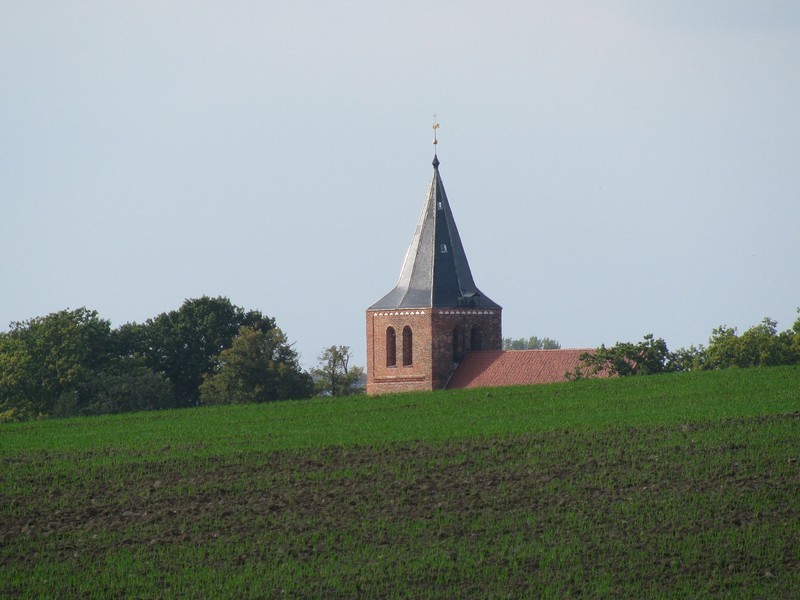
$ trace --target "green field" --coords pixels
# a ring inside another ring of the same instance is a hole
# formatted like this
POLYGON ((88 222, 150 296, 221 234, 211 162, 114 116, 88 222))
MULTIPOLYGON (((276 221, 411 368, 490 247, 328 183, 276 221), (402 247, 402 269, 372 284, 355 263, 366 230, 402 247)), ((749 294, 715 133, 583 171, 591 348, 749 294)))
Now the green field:
POLYGON ((800 596, 800 367, 781 367, 577 382, 529 387, 207 408, 12 424, 0 426, 0 597, 230 596, 351 597, 687 596, 788 598, 800 596))

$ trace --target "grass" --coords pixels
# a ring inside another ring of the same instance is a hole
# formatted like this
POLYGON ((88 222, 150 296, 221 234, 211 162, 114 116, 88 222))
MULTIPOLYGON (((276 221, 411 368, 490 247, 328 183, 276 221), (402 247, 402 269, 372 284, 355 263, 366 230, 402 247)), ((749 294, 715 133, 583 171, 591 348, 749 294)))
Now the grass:
POLYGON ((463 596, 638 596, 793 597, 800 585, 800 368, 787 367, 581 382, 530 387, 198 409, 6 425, 0 428, 0 596, 334 596, 444 597, 463 596))
POLYGON ((340 445, 349 446, 408 441, 441 441, 455 438, 515 434, 563 429, 602 429, 613 426, 663 425, 728 417, 773 414, 797 409, 800 375, 796 367, 770 369, 732 370, 622 379, 594 380, 540 386, 409 394, 371 398, 361 397, 139 413, 125 415, 30 422, 4 425, 0 439, 0 450, 3 456, 35 452, 90 452, 96 462, 158 458, 166 450, 182 456, 213 456, 244 451, 287 450, 340 445))

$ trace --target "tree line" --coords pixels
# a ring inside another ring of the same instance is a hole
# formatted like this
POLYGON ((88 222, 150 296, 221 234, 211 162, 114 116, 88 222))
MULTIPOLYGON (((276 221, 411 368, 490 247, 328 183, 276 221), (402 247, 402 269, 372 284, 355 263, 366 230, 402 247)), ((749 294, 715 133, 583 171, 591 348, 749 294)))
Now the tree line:
MULTIPOLYGON (((307 372, 300 367, 297 353, 273 318, 234 305, 226 297, 187 299, 180 308, 139 323, 128 323, 115 329, 95 311, 84 308, 66 310, 11 324, 9 332, 0 332, 0 423, 44 417, 63 417, 206 405, 300 399, 315 395, 340 396, 361 392, 362 368, 351 366, 348 346, 331 346, 322 350, 318 366, 307 372)), ((648 334, 638 343, 622 342, 581 354, 579 365, 565 376, 573 380, 601 375, 624 376, 726 368, 800 364, 800 316, 789 330, 778 332, 777 322, 769 318, 739 334, 736 329, 724 325, 712 330, 708 345, 670 351, 664 339, 648 334)), ((559 349, 561 344, 552 339, 535 337, 503 340, 504 349, 559 349)))
POLYGON ((646 375, 685 371, 710 370, 737 367, 742 368, 800 364, 800 317, 796 320, 791 329, 779 332, 775 321, 766 316, 761 323, 739 334, 736 328, 723 325, 713 329, 707 346, 702 345, 670 351, 664 339, 648 334, 638 343, 620 342, 611 347, 602 346, 594 351, 583 353, 580 358, 580 365, 566 377, 573 380, 605 374, 616 376, 646 375))
POLYGON ((357 392, 361 369, 349 365, 349 347, 333 346, 324 350, 318 367, 306 373, 300 366, 297 353, 273 318, 234 305, 225 297, 186 300, 180 308, 139 323, 128 323, 115 329, 95 311, 84 308, 66 310, 11 324, 9 332, 0 332, 0 422, 51 416, 62 417, 216 404, 269 401, 306 398, 316 394, 341 395, 357 392))
POLYGON ((559 349, 562 347, 559 342, 548 337, 540 338, 536 336, 532 336, 528 338, 503 338, 502 342, 503 350, 526 350, 559 349))

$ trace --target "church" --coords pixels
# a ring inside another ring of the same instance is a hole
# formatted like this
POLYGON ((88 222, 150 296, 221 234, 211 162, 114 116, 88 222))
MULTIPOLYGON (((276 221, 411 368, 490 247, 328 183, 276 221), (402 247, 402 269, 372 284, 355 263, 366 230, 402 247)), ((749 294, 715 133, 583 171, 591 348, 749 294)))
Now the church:
POLYGON ((396 287, 366 310, 367 370, 367 394, 479 387, 495 387, 564 381, 566 373, 577 366, 583 349, 502 351, 502 307, 482 292, 475 284, 439 171, 440 161, 434 152, 433 172, 421 215, 412 238, 396 287))

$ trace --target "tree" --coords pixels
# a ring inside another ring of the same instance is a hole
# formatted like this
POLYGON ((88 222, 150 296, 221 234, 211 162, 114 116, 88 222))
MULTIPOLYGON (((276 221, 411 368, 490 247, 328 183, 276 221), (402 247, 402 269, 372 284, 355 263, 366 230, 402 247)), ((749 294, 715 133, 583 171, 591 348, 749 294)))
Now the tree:
POLYGON ((702 344, 697 347, 693 345, 688 348, 681 348, 676 351, 669 353, 666 365, 666 370, 672 372, 694 371, 704 369, 707 361, 707 350, 702 344))
POLYGON ((767 366, 785 364, 791 360, 788 354, 790 344, 786 345, 779 335, 777 329, 777 322, 765 317, 760 324, 750 328, 741 335, 739 341, 739 366, 767 366))
POLYGON ((35 412, 25 390, 28 377, 28 370, 31 358, 23 341, 6 333, 0 333, 0 423, 25 420, 36 416, 35 412))
POLYGON ((89 402, 88 383, 96 372, 102 370, 114 354, 109 322, 98 317, 97 312, 84 308, 65 310, 25 321, 12 323, 10 332, 4 334, 0 355, 0 403, 8 407, 3 412, 14 408, 16 413, 28 416, 52 414, 61 397, 63 406, 72 406, 75 413, 89 402))
POLYGON ((89 401, 82 410, 82 414, 94 415, 170 408, 174 406, 174 393, 172 384, 164 373, 153 371, 144 365, 141 359, 125 357, 115 359, 100 372, 95 373, 88 385, 89 401))
POLYGON ((274 330, 272 368, 277 374, 267 395, 271 398, 311 396, 313 388, 310 376, 299 369, 296 356, 273 320, 256 311, 247 311, 233 305, 225 298, 204 297, 184 302, 178 310, 162 314, 142 324, 130 323, 115 330, 94 311, 84 308, 63 311, 12 324, 9 333, 0 333, 0 422, 47 416, 64 417, 81 414, 94 414, 196 405, 199 401, 201 382, 217 368, 223 350, 229 349, 243 326, 261 334, 268 334, 274 330))
POLYGON ((129 324, 120 328, 119 335, 120 344, 128 355, 142 354, 145 364, 153 370, 165 373, 174 386, 175 399, 174 404, 179 407, 193 406, 199 403, 199 389, 204 377, 211 374, 215 369, 220 352, 230 347, 241 327, 246 326, 265 333, 276 327, 274 319, 266 317, 258 311, 246 311, 223 297, 212 298, 205 296, 198 299, 186 300, 178 310, 162 314, 141 324, 129 324))
POLYGON ((258 403, 279 400, 307 398, 313 394, 313 384, 310 376, 300 369, 297 354, 288 342, 284 333, 277 326, 265 331, 257 327, 242 326, 229 348, 223 349, 213 360, 214 366, 199 388, 200 404, 258 403))
POLYGON ((541 339, 535 336, 528 338, 521 338, 517 339, 507 338, 503 338, 503 350, 526 350, 549 349, 560 349, 561 347, 560 343, 553 339, 545 337, 541 339))
POLYGON ((800 363, 800 319, 794 324, 793 329, 778 333, 777 322, 765 316, 760 324, 750 328, 739 336, 737 330, 723 325, 713 330, 707 351, 707 359, 702 367, 710 369, 737 367, 742 368, 800 363))
POLYGON ((580 357, 581 364, 572 372, 567 374, 569 379, 577 379, 594 376, 603 373, 613 376, 648 375, 663 373, 669 370, 667 363, 669 352, 665 341, 661 338, 656 339, 652 334, 647 334, 640 343, 619 342, 609 349, 604 345, 594 351, 582 353, 580 357))
POLYGON ((739 342, 736 328, 731 328, 724 325, 722 325, 712 330, 706 354, 707 355, 706 368, 712 369, 725 368, 736 366, 738 362, 739 347, 739 342))
POLYGON ((619 343, 610 349, 603 346, 592 352, 581 354, 581 363, 574 371, 568 374, 568 378, 573 379, 596 375, 601 372, 619 376, 738 367, 742 368, 792 364, 800 363, 800 317, 789 331, 778 332, 776 321, 766 317, 760 324, 750 328, 738 336, 736 328, 721 325, 713 330, 707 348, 701 345, 669 352, 663 339, 655 339, 650 333, 639 344, 619 343))
POLYGON ((146 367, 141 357, 134 356, 123 347, 108 321, 99 318, 96 311, 81 308, 76 310, 66 310, 21 322, 13 323, 10 333, 0 335, 0 420, 22 420, 39 416, 66 417, 83 414, 96 414, 158 408, 175 405, 171 384, 163 373, 157 373, 146 367))
POLYGON ((311 371, 317 393, 326 396, 343 396, 361 393, 363 390, 359 384, 364 371, 362 367, 352 367, 348 365, 351 359, 349 346, 338 346, 334 345, 324 349, 322 353, 318 358, 319 362, 318 366, 311 371))

